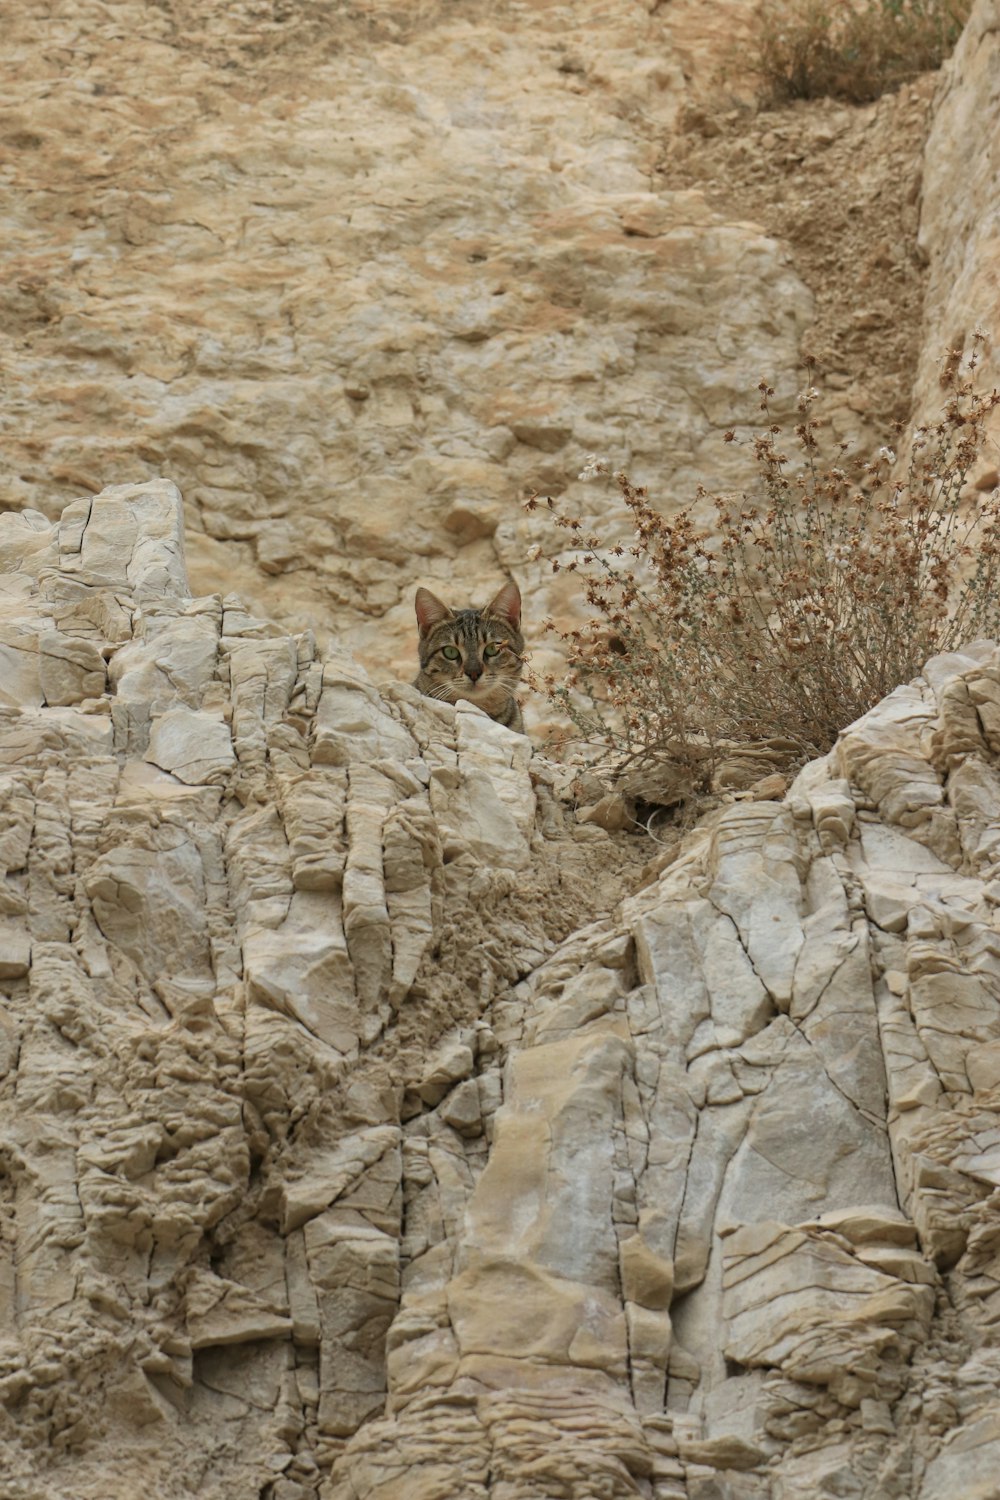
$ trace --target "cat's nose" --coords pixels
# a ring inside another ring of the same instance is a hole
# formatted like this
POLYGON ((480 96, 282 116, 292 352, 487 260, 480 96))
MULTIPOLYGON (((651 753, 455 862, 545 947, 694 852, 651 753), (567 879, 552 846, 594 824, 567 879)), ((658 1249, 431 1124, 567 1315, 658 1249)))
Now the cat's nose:
POLYGON ((466 674, 472 682, 476 682, 481 676, 483 672, 482 664, 478 662, 466 663, 465 670, 466 674))

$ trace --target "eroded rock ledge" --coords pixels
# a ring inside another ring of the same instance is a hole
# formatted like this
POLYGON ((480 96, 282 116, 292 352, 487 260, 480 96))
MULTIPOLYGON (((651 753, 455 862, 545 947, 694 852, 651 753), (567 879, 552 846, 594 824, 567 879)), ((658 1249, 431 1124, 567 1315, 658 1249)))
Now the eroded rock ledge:
POLYGON ((430 1500, 434 1497, 787 1500, 807 1495, 987 1500, 1000 1470, 1000 942, 1000 653, 987 642, 930 663, 801 774, 784 803, 733 802, 700 827, 654 884, 600 914, 612 841, 567 822, 529 745, 471 710, 440 708, 403 686, 380 693, 354 663, 250 617, 236 600, 188 596, 176 489, 158 481, 74 503, 56 526, 33 513, 0 518, 0 1269, 0 1468, 10 1500, 157 1495, 280 1500, 430 1500))

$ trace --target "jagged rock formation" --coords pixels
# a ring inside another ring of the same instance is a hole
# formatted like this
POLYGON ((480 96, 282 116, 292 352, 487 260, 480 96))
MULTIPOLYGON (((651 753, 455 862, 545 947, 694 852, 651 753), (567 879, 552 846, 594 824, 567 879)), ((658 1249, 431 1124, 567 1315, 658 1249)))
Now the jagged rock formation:
POLYGON ((276 1500, 429 1500, 433 1496, 782 1500, 814 1495, 986 1499, 1000 1469, 1000 1165, 1000 957, 995 924, 1000 803, 1000 652, 988 643, 931 663, 798 777, 785 803, 743 800, 719 808, 661 873, 609 914, 598 871, 614 862, 610 837, 568 822, 528 744, 470 709, 439 707, 405 687, 379 694, 353 663, 250 617, 236 599, 187 595, 177 491, 157 481, 73 504, 55 526, 36 514, 3 517, 0 751, 3 862, 0 1429, 5 1497, 251 1495, 276 1500))
POLYGON ((585 866, 598 829, 532 852, 539 798, 555 833, 563 826, 542 777, 529 775, 529 744, 474 712, 442 710, 407 687, 381 699, 348 656, 317 658, 313 644, 250 617, 236 599, 189 598, 184 574, 180 496, 170 482, 112 489, 69 507, 55 527, 37 513, 0 517, 0 838, 5 872, 0 949, 2 1072, 2 1435, 5 1496, 39 1494, 38 1469, 55 1456, 45 1495, 116 1493, 108 1461, 118 1454, 123 1497, 146 1479, 164 1494, 257 1492, 292 1461, 287 1440, 307 1434, 295 1470, 302 1478, 384 1400, 384 1335, 398 1296, 402 1119, 436 1102, 473 1137, 498 1101, 486 1085, 451 1089, 496 1047, 479 1016, 497 989, 531 970, 604 893, 585 866), (435 1069, 426 1052, 459 1022, 466 1027, 435 1069))
MULTIPOLYGON (((791 370, 811 304, 781 245, 689 193, 664 193, 656 160, 683 97, 682 63, 707 85, 730 23, 689 4, 401 7, 370 0, 354 7, 73 2, 21 5, 7 27, 5 311, 9 335, 6 498, 26 510, 0 523, 0 1500, 131 1500, 141 1492, 216 1500, 620 1500, 996 1500, 1000 1467, 1000 877, 1000 654, 988 643, 931 663, 801 774, 784 803, 734 799, 641 875, 619 839, 569 817, 548 763, 483 716, 375 685, 355 661, 211 591, 230 573, 280 617, 338 628, 382 667, 410 657, 413 574, 478 587, 513 569, 539 613, 569 606, 531 552, 545 524, 516 508, 520 488, 571 486, 585 451, 600 448, 686 499, 693 481, 739 478, 721 431, 752 416, 746 393, 760 372, 791 370), (183 478, 196 590, 187 583, 180 498, 169 478, 183 478)), ((981 0, 943 84, 928 149, 920 239, 929 260, 928 328, 916 400, 932 412, 941 350, 992 319, 998 0, 981 0)), ((581 508, 599 521, 605 497, 581 489, 581 508)))
MULTIPOLYGON (((448 1194, 433 1176, 414 1194, 420 1235, 389 1337, 390 1416, 364 1427, 335 1466, 330 1496, 469 1494, 653 1496, 990 1496, 1000 1472, 1000 1398, 994 1324, 999 1294, 997 1112, 1000 1101, 1000 962, 995 923, 997 753, 1000 749, 1000 652, 989 643, 929 664, 926 673, 846 732, 834 753, 801 774, 785 804, 742 802, 719 812, 655 884, 624 905, 619 917, 576 935, 496 1009, 509 1050, 487 1163, 465 1186, 462 1221, 445 1243, 425 1249, 427 1213, 437 1223, 448 1194), (946 1417, 927 1415, 928 1396, 945 1403, 946 1417)), ((422 1152, 451 1137, 432 1116, 417 1127, 422 1152)))

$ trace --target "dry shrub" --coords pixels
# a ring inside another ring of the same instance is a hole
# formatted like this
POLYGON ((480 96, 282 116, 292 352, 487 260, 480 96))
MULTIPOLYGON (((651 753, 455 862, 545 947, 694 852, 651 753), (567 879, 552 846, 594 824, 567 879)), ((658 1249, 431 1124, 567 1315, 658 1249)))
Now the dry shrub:
POLYGON ((971 10, 971 0, 778 0, 765 2, 756 14, 753 38, 756 65, 768 103, 833 96, 858 104, 870 101, 924 72, 938 67, 952 52, 971 10))
POLYGON ((986 419, 1000 402, 1000 393, 977 394, 970 377, 954 377, 940 420, 915 432, 906 478, 891 477, 895 455, 885 448, 870 462, 824 461, 813 388, 800 395, 795 464, 784 449, 782 429, 769 418, 770 386, 760 383, 764 428, 752 440, 757 479, 754 493, 714 500, 718 524, 709 532, 698 527, 689 508, 665 518, 624 472, 614 476, 630 521, 631 539, 608 548, 575 517, 560 515, 552 500, 529 499, 529 508, 545 502, 577 543, 572 555, 551 557, 551 567, 576 572, 593 615, 581 628, 558 633, 569 652, 569 676, 543 684, 602 763, 648 801, 678 802, 710 787, 721 763, 734 753, 785 768, 827 751, 843 728, 917 673, 930 656, 1000 632, 1000 492, 981 494, 968 482, 986 443, 986 419))

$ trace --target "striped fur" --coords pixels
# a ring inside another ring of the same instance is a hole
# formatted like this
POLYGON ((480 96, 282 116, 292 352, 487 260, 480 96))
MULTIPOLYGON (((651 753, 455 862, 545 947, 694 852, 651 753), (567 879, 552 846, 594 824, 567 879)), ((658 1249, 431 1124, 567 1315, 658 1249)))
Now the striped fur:
POLYGON ((419 632, 420 669, 414 684, 423 694, 451 704, 464 699, 483 709, 494 720, 523 734, 523 720, 515 695, 523 664, 524 639, 520 630, 520 596, 516 585, 509 581, 485 607, 452 610, 427 589, 417 588, 415 603, 419 632))

